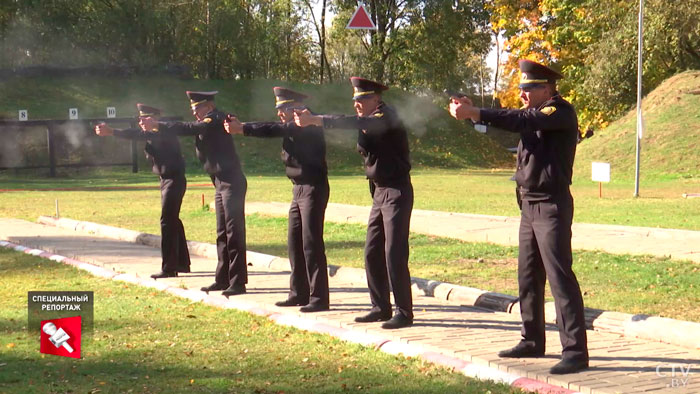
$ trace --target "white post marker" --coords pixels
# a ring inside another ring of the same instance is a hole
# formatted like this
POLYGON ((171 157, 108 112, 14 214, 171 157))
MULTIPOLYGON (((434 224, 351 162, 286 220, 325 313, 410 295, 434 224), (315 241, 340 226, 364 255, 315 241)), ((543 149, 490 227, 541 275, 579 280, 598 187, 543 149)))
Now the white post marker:
POLYGON ((599 182, 599 198, 602 198, 602 182, 610 182, 610 164, 601 162, 592 162, 592 180, 599 182))
POLYGON ((27 121, 28 119, 28 111, 26 110, 19 110, 18 113, 18 120, 21 121, 27 121))
POLYGON ((376 30, 377 28, 376 24, 372 20, 369 14, 364 5, 360 4, 350 19, 345 29, 363 29, 376 30))
POLYGON ((116 116, 116 108, 114 107, 107 107, 106 109, 107 117, 110 118, 115 118, 116 116))
POLYGON ((69 111, 69 119, 71 120, 75 120, 79 119, 78 114, 78 109, 76 108, 70 108, 69 111))

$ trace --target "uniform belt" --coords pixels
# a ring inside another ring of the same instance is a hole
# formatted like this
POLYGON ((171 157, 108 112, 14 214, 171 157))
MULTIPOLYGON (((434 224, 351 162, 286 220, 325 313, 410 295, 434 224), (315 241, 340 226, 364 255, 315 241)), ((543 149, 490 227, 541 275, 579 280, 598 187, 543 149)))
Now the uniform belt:
POLYGON ((558 197, 564 195, 570 194, 570 190, 568 184, 564 187, 553 191, 535 191, 529 190, 521 186, 518 186, 517 189, 519 195, 521 199, 532 200, 545 200, 558 197))
POLYGON ((293 178, 289 178, 293 185, 308 185, 317 186, 321 185, 328 184, 327 176, 320 176, 318 177, 309 177, 293 178))
POLYGON ((412 182, 409 174, 399 178, 387 180, 379 180, 373 179, 372 181, 376 187, 398 187, 408 185, 412 182))

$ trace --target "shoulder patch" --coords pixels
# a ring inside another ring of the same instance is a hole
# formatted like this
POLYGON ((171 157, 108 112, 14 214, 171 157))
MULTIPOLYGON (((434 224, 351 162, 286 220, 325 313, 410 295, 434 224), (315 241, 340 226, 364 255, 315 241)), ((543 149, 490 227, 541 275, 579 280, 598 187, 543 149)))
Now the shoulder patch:
POLYGON ((206 119, 205 117, 202 121, 205 123, 209 123, 212 122, 213 119, 208 117, 206 119))
POLYGON ((548 106, 541 109, 540 112, 544 113, 546 115, 550 115, 556 111, 556 107, 552 106, 548 106))
POLYGON ((374 113, 374 117, 376 117, 380 118, 384 116, 384 113, 380 112, 375 114, 374 113))

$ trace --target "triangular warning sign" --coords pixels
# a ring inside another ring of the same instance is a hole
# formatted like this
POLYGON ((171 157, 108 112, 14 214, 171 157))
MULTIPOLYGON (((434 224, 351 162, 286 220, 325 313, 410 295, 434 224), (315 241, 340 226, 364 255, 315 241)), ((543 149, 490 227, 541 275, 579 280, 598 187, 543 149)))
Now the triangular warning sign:
POLYGON ((359 5, 357 9, 354 13, 350 19, 346 28, 349 29, 367 29, 376 30, 377 28, 375 24, 370 17, 369 14, 363 5, 359 5))

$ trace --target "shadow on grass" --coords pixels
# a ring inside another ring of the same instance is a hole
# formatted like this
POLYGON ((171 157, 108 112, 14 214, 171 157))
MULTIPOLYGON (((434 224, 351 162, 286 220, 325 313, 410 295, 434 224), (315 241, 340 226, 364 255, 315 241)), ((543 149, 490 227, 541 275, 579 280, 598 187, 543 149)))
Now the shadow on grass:
POLYGON ((167 359, 159 360, 144 360, 140 350, 136 348, 128 351, 115 351, 96 356, 83 352, 83 359, 77 360, 48 355, 43 358, 38 353, 27 357, 3 357, 3 377, 0 381, 0 390, 7 393, 48 392, 99 392, 127 392, 131 390, 135 392, 187 392, 193 391, 218 392, 240 391, 247 392, 301 392, 300 387, 288 382, 282 382, 277 370, 262 368, 246 369, 247 361, 231 357, 227 359, 216 357, 221 365, 213 367, 201 364, 188 366, 187 356, 178 356, 186 359, 175 362, 167 359), (273 387, 274 391, 267 391, 273 387))
MULTIPOLYGON (((254 251, 261 253, 270 254, 277 256, 287 256, 288 252, 288 247, 286 243, 261 243, 247 242, 247 250, 254 251)), ((365 245, 365 241, 324 241, 326 250, 351 249, 363 249, 365 245)))
MULTIPOLYGON (((152 392, 185 393, 195 392, 302 393, 314 392, 323 393, 347 392, 350 388, 362 387, 363 391, 391 393, 441 393, 465 389, 464 382, 431 382, 429 378, 417 379, 394 378, 384 369, 342 368, 348 370, 336 373, 321 372, 319 367, 298 364, 296 358, 275 357, 267 353, 250 353, 243 357, 226 349, 197 356, 170 351, 163 358, 153 359, 148 354, 152 350, 134 349, 104 352, 98 355, 87 353, 80 360, 47 355, 43 359, 39 353, 3 357, 3 373, 0 379, 0 391, 7 393, 83 392, 152 392), (271 368, 269 362, 274 359, 275 367, 271 368)), ((480 387, 465 392, 485 392, 486 387, 480 387)), ((512 392, 503 385, 497 392, 512 392)))

